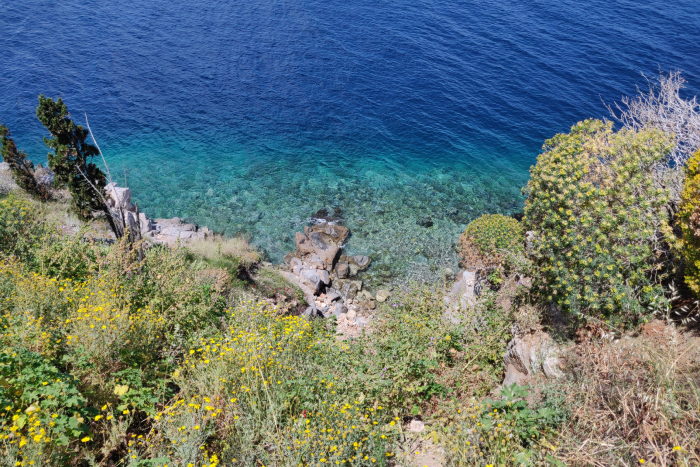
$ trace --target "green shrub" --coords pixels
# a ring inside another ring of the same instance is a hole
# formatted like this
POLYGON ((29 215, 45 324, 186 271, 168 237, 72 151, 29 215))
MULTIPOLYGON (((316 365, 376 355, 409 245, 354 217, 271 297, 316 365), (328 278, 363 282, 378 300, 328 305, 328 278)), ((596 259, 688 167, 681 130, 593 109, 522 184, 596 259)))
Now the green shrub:
POLYGON ((681 204, 678 216, 678 222, 682 230, 681 246, 686 268, 685 273, 685 282, 696 295, 700 295, 700 150, 694 156, 689 159, 686 171, 686 178, 681 199, 681 204))
POLYGON ((555 448, 547 439, 554 439, 556 435, 555 427, 562 421, 562 416, 550 407, 541 406, 531 409, 525 399, 530 395, 527 387, 514 384, 500 390, 500 400, 473 401, 468 407, 456 401, 445 412, 443 417, 450 421, 443 430, 443 439, 447 457, 447 465, 452 466, 479 465, 516 465, 520 466, 541 465, 564 465, 551 455, 555 452, 555 448))
POLYGON ((516 219, 507 216, 496 214, 486 214, 472 221, 467 227, 460 237, 460 256, 463 264, 467 267, 474 267, 478 269, 495 267, 503 264, 505 252, 523 252, 524 237, 522 226, 516 219))
POLYGON ((31 195, 44 199, 50 198, 50 194, 47 188, 37 182, 35 178, 34 163, 30 161, 25 153, 18 150, 14 141, 10 136, 10 133, 7 127, 0 124, 0 141, 1 145, 0 152, 4 161, 9 164, 13 178, 17 185, 31 195))
POLYGON ((536 165, 531 170, 531 179, 524 191, 527 196, 524 223, 525 229, 535 231, 531 252, 534 262, 534 290, 569 311, 634 322, 648 309, 664 306, 663 292, 660 284, 667 265, 663 250, 664 233, 668 231, 668 221, 663 209, 668 199, 668 191, 654 186, 652 175, 654 168, 670 151, 672 144, 667 136, 656 130, 613 132, 612 124, 588 119, 572 127, 570 134, 559 134, 546 142, 536 165))

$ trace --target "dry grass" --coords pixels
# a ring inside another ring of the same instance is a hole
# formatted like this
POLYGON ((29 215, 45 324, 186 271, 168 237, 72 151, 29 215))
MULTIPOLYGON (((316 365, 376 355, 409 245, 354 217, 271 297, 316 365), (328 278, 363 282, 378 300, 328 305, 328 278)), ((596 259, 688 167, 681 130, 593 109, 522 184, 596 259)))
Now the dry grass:
POLYGON ((191 253, 204 259, 213 264, 225 263, 231 261, 236 261, 243 267, 248 268, 261 260, 260 253, 243 238, 238 237, 232 238, 226 238, 217 236, 212 239, 191 241, 187 244, 187 248, 191 253))
POLYGON ((573 348, 567 362, 568 381, 562 383, 573 416, 561 430, 560 450, 557 456, 568 465, 612 466, 616 465, 697 466, 700 462, 700 339, 656 321, 645 326, 640 336, 633 338, 624 338, 614 343, 589 339, 573 348))

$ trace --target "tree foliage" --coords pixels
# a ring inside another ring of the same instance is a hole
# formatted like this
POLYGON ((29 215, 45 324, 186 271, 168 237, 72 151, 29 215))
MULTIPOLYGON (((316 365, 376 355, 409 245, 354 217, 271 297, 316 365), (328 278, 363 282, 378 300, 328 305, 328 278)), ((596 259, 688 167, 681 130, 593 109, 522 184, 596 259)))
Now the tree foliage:
POLYGON ((685 182, 678 218, 678 222, 682 230, 682 236, 681 240, 682 252, 685 262, 685 279, 686 283, 696 295, 700 295, 700 150, 688 162, 685 182))
POLYGON ((86 220, 92 218, 95 212, 106 212, 106 207, 102 201, 103 194, 97 190, 103 190, 106 183, 106 176, 91 160, 100 153, 96 147, 86 142, 89 132, 81 126, 74 123, 71 119, 66 106, 60 98, 56 101, 40 95, 36 113, 39 120, 51 134, 51 138, 44 138, 44 142, 54 152, 48 154, 49 167, 55 172, 55 186, 67 186, 72 196, 71 200, 74 211, 82 218, 86 220))
POLYGON ((2 154, 3 160, 8 163, 14 180, 20 188, 37 197, 44 199, 48 199, 50 195, 49 191, 42 185, 38 183, 35 177, 34 165, 23 151, 19 151, 14 140, 11 137, 9 129, 0 123, 0 139, 1 145, 0 154, 2 154))
POLYGON ((664 254, 664 233, 669 231, 668 220, 662 209, 668 201, 668 191, 655 185, 651 172, 657 164, 667 156, 674 145, 668 135, 658 130, 624 130, 615 133, 610 122, 587 120, 572 127, 570 134, 559 134, 546 142, 536 165, 531 170, 531 178, 525 190, 527 197, 524 222, 525 229, 535 231, 531 252, 536 267, 535 290, 569 311, 585 313, 611 319, 620 318, 627 323, 636 321, 648 308, 662 306, 664 302, 661 285, 667 258, 664 254))

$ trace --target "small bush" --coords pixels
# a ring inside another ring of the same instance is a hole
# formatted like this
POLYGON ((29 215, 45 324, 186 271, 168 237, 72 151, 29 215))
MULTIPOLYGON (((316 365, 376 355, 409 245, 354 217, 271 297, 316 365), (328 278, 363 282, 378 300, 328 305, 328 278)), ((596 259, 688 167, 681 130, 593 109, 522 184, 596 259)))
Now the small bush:
POLYGON ((682 255, 685 261, 685 282, 696 295, 700 295, 700 150, 688 162, 686 170, 686 178, 682 195, 680 208, 678 216, 678 222, 682 230, 682 255))
POLYGON ((527 196, 524 221, 525 229, 535 231, 531 254, 534 261, 535 274, 534 288, 544 299, 556 302, 565 310, 634 323, 650 308, 660 308, 666 305, 660 284, 667 266, 663 240, 668 228, 668 219, 662 210, 668 199, 667 191, 655 186, 652 174, 654 168, 668 153, 672 146, 668 137, 658 130, 613 132, 612 124, 588 119, 574 126, 569 134, 560 134, 547 141, 536 165, 531 170, 531 178, 525 190, 527 196))
POLYGON ((479 269, 492 268, 502 265, 504 261, 504 253, 517 253, 523 251, 524 237, 521 224, 513 218, 497 214, 486 214, 472 221, 460 237, 460 255, 462 263, 467 267, 471 267, 479 269))
POLYGON ((449 420, 442 436, 449 466, 485 465, 563 465, 551 455, 556 451, 556 447, 548 441, 555 439, 556 433, 554 429, 561 421, 561 415, 549 407, 539 407, 531 409, 525 398, 529 396, 528 388, 514 384, 501 390, 499 400, 473 401, 467 406, 455 402, 443 415, 449 420))

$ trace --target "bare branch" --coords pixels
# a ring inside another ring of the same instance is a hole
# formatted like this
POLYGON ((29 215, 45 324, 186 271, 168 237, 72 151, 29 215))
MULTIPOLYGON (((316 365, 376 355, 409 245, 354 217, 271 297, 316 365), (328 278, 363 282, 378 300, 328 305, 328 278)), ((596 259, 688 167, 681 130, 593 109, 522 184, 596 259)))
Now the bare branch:
POLYGON ((108 177, 110 183, 112 183, 112 180, 110 172, 104 156, 99 146, 89 125, 87 114, 85 112, 86 125, 89 131, 89 132, 94 144, 98 150, 99 153, 101 157, 107 173, 107 177, 108 177))

